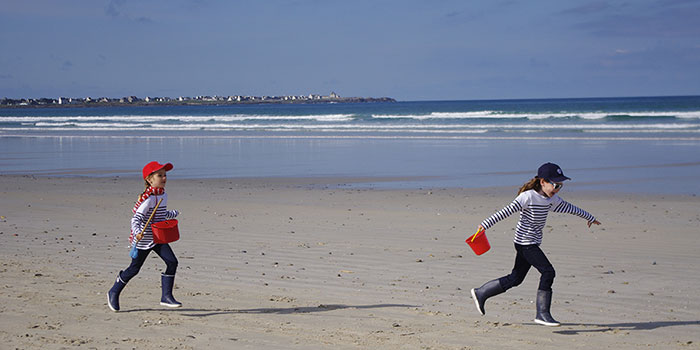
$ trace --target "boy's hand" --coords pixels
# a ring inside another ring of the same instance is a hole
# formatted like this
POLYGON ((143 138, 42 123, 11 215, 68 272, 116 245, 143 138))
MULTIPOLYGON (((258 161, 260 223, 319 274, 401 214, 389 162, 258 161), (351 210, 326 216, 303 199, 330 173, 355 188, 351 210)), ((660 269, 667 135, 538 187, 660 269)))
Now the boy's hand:
POLYGON ((601 224, 598 220, 593 220, 595 221, 589 221, 587 224, 589 228, 593 225, 592 224, 598 225, 602 225, 601 224))

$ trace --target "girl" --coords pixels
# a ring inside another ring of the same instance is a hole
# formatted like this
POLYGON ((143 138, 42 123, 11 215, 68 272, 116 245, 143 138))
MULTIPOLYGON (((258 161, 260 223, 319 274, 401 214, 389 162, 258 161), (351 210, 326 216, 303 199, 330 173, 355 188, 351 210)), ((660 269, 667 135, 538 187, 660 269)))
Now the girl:
POLYGON ((132 258, 130 266, 125 271, 120 271, 114 284, 108 293, 108 306, 113 311, 119 311, 119 295, 125 286, 139 271, 151 251, 155 251, 163 260, 166 265, 166 271, 161 275, 162 291, 161 305, 171 307, 181 307, 180 303, 172 296, 172 292, 178 261, 171 248, 168 244, 155 244, 153 240, 153 234, 149 223, 144 232, 143 229, 157 204, 162 199, 150 223, 162 221, 176 217, 180 212, 173 210, 167 211, 167 195, 164 189, 167 178, 166 172, 173 168, 172 163, 161 164, 154 161, 147 164, 142 171, 145 182, 145 190, 139 197, 133 209, 134 214, 131 220, 131 230, 130 241, 136 248, 136 256, 132 258))
POLYGON ((485 304, 486 300, 522 283, 531 266, 535 267, 541 274, 536 301, 537 313, 534 322, 548 326, 557 326, 561 325, 550 314, 553 281, 555 276, 555 270, 539 246, 542 241, 542 230, 545 225, 547 217, 549 211, 573 214, 585 219, 589 227, 593 224, 600 225, 599 221, 589 213, 561 199, 557 194, 563 185, 563 181, 571 179, 564 175, 560 167, 552 163, 546 163, 539 168, 537 176, 522 186, 513 202, 482 222, 479 226, 479 231, 488 229, 515 212, 520 210, 520 216, 514 239, 516 253, 515 262, 512 272, 508 275, 488 282, 479 288, 471 289, 471 295, 481 316, 485 314, 485 304))

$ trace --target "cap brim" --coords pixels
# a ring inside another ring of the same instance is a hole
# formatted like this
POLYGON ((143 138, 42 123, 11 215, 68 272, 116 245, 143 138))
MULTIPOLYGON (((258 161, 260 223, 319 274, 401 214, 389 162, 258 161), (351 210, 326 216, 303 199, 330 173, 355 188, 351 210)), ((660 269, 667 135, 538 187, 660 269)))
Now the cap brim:
POLYGON ((556 177, 548 179, 553 182, 562 182, 566 180, 571 180, 570 178, 563 175, 556 177))
POLYGON ((173 169, 173 165, 171 163, 167 163, 160 169, 163 169, 167 171, 169 171, 173 169))

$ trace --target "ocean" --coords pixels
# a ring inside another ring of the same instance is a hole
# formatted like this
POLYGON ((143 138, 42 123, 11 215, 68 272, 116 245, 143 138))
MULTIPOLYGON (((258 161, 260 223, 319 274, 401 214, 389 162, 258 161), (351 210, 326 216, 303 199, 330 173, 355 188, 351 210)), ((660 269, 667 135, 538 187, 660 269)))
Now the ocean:
POLYGON ((277 104, 206 106, 90 107, 0 109, 0 174, 19 174, 41 176, 139 176, 140 168, 148 161, 172 162, 175 166, 172 177, 193 178, 277 177, 342 177, 367 179, 347 186, 381 188, 411 188, 444 187, 480 188, 496 186, 518 186, 533 176, 540 164, 549 161, 559 164, 573 181, 567 183, 567 188, 576 191, 590 190, 682 194, 700 194, 700 96, 660 97, 468 101, 428 101, 381 103, 277 104))

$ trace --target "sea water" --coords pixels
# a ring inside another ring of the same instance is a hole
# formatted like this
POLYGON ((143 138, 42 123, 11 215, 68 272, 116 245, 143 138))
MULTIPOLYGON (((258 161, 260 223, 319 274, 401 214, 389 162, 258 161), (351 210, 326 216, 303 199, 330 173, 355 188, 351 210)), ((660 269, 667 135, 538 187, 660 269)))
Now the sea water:
POLYGON ((370 177, 376 179, 358 186, 387 187, 466 187, 517 186, 533 176, 541 163, 551 161, 559 164, 573 181, 567 184, 571 189, 696 194, 700 192, 700 97, 647 97, 632 98, 469 101, 440 101, 344 104, 278 104, 203 106, 93 107, 0 109, 0 174, 22 174, 64 176, 138 176, 141 166, 151 160, 174 162, 177 171, 171 175, 185 178, 276 177, 370 177), (379 177, 392 181, 375 181, 379 177))

